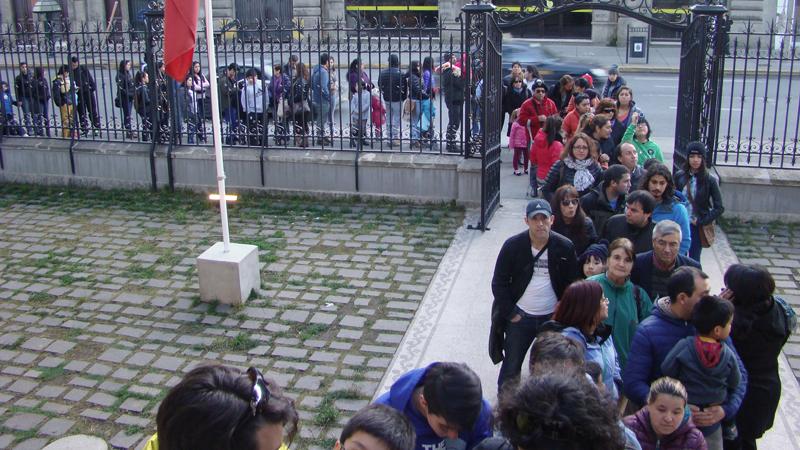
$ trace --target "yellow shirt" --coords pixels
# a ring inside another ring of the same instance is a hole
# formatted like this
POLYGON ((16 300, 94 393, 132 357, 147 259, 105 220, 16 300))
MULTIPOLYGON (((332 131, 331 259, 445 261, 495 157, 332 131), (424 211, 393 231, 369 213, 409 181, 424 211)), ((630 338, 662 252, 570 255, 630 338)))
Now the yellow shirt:
MULTIPOLYGON (((144 447, 143 450, 158 450, 158 440, 157 433, 156 433, 149 439, 147 443, 144 447)), ((281 443, 279 450, 289 450, 287 445, 285 443, 281 443)))

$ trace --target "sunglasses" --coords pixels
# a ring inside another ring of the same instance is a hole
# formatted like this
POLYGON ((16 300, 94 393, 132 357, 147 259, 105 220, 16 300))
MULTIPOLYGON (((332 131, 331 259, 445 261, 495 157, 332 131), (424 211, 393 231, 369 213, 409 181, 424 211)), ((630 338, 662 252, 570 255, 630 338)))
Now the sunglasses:
POLYGON ((603 110, 603 112, 608 113, 614 113, 615 111, 615 109, 611 108, 607 108, 603 110))
POLYGON ((579 204, 579 200, 577 199, 565 199, 561 201, 561 205, 564 206, 568 206, 577 205, 579 204))
POLYGON ((256 367, 251 367, 247 369, 247 374, 252 383, 250 403, 252 415, 253 417, 265 410, 271 395, 262 373, 256 367))

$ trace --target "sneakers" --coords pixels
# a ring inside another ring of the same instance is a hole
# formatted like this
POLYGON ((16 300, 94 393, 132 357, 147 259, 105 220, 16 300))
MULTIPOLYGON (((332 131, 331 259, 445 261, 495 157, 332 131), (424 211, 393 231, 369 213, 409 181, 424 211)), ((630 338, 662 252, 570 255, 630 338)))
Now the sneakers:
POLYGON ((519 170, 514 170, 514 172, 513 172, 515 176, 521 176, 521 174, 519 170))

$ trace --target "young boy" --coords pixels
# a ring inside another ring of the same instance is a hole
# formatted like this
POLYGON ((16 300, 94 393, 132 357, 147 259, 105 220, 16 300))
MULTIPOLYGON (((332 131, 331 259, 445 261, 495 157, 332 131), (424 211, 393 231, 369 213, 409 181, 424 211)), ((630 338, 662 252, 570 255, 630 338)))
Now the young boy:
MULTIPOLYGON (((690 336, 679 341, 666 356, 661 367, 663 375, 678 379, 683 383, 687 390, 690 404, 703 408, 724 403, 729 395, 739 384, 741 377, 735 354, 723 341, 729 337, 735 308, 730 302, 719 297, 707 295, 700 299, 693 309, 692 322, 697 332, 697 336, 690 336)), ((701 428, 708 444, 708 450, 722 449, 722 431, 719 423, 709 427, 701 428)), ((729 427, 724 434, 735 434, 729 427)))
POLYGON ((416 433, 416 450, 442 450, 455 447, 460 444, 462 449, 471 450, 484 439, 492 435, 491 422, 491 406, 482 396, 481 382, 476 373, 463 363, 436 362, 427 367, 410 371, 398 378, 389 391, 378 398, 374 403, 387 405, 401 412, 411 421, 416 433))
POLYGON ((335 445, 333 450, 414 450, 415 444, 415 432, 409 420, 402 414, 396 410, 385 405, 373 404, 365 407, 359 411, 348 421, 335 445))
POLYGON ((0 118, 0 129, 4 135, 14 135, 27 136, 27 132, 23 127, 18 125, 14 117, 13 105, 17 107, 18 103, 12 96, 8 83, 5 81, 0 81, 0 99, 2 102, 2 115, 0 118))

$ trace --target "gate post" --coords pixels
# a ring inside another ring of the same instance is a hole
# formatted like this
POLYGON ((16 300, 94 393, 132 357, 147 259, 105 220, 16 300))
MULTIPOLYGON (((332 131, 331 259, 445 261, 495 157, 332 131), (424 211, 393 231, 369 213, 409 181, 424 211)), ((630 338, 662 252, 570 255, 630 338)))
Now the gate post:
POLYGON ((492 14, 496 7, 490 3, 483 3, 479 0, 473 0, 473 3, 464 6, 462 10, 465 14, 465 48, 468 53, 464 66, 466 79, 466 102, 468 109, 464 126, 468 137, 468 142, 464 149, 466 158, 481 156, 481 211, 478 225, 469 227, 484 231, 495 210, 499 207, 500 187, 500 159, 502 72, 502 36, 492 14), (477 127, 472 123, 477 121, 477 127))
MULTIPOLYGON (((145 19, 145 62, 147 66, 146 72, 149 78, 148 91, 150 102, 150 109, 149 113, 151 146, 149 155, 151 175, 151 186, 153 191, 157 190, 156 147, 161 138, 162 97, 163 93, 159 86, 164 82, 157 83, 158 78, 163 78, 156 67, 158 63, 163 61, 164 10, 160 4, 151 3, 150 8, 144 13, 145 19)), ((146 132, 142 129, 142 133, 146 136, 146 132)))
POLYGON ((675 152, 673 158, 673 167, 681 167, 686 158, 685 147, 688 142, 698 140, 705 144, 709 153, 705 161, 714 161, 717 145, 722 82, 724 65, 724 22, 723 14, 728 10, 722 5, 710 5, 704 4, 691 6, 692 19, 682 37, 677 112, 675 132, 675 152))

